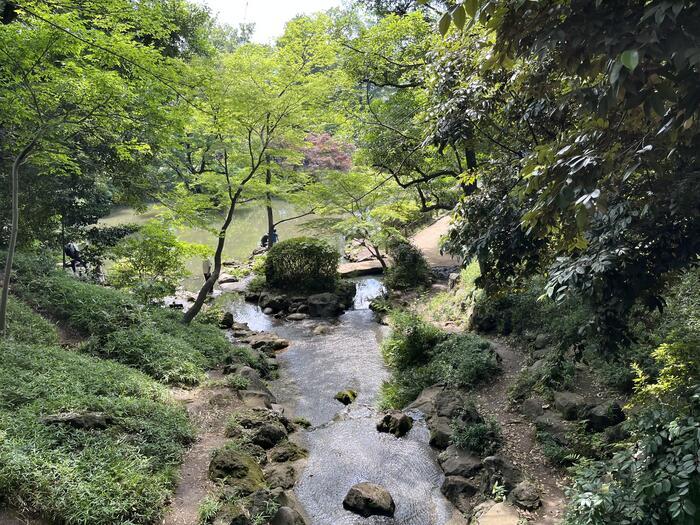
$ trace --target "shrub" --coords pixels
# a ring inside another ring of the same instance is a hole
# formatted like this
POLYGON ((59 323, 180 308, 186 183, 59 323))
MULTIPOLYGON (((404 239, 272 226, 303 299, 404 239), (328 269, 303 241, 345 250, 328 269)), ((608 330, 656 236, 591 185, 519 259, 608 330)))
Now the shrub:
POLYGON ((160 220, 151 220, 140 227, 138 232, 121 240, 112 250, 116 262, 110 274, 110 282, 119 288, 127 288, 132 290, 134 294, 142 303, 146 304, 170 294, 174 293, 177 285, 188 273, 185 266, 186 259, 193 256, 207 256, 211 251, 205 246, 180 241, 172 228, 160 220))
POLYGON ((430 269, 421 251, 408 242, 398 242, 390 246, 389 253, 392 259, 393 263, 385 273, 384 284, 391 289, 406 289, 430 285, 431 279, 431 274, 430 269))
POLYGON ((13 341, 34 344, 54 345, 58 343, 58 333, 55 325, 42 317, 25 304, 9 296, 7 315, 7 322, 8 338, 13 341))
POLYGON ((410 367, 426 363, 430 358, 430 352, 436 345, 445 339, 446 335, 438 329, 415 315, 404 311, 396 311, 391 313, 389 321, 392 330, 391 335, 385 339, 382 345, 382 352, 387 363, 398 370, 404 370, 410 367))
POLYGON ((0 368, 0 497, 59 523, 105 525, 117 523, 146 524, 157 522, 170 495, 176 470, 185 448, 195 437, 183 408, 170 402, 167 390, 143 374, 120 365, 56 347, 23 345, 9 342, 0 342, 3 364, 0 368), (95 411, 104 413, 111 421, 106 429, 80 429, 67 425, 43 423, 43 415, 67 412, 95 411))
POLYGON ((453 335, 437 345, 433 351, 433 357, 429 366, 432 382, 442 382, 457 388, 470 388, 475 386, 479 383, 489 379, 500 371, 500 366, 497 354, 493 351, 489 342, 482 338, 471 334, 453 335))
POLYGON ((339 259, 339 252, 324 241, 306 237, 299 237, 286 240, 277 243, 269 250, 265 263, 265 273, 267 286, 276 289, 307 291, 314 292, 333 291, 336 286, 338 275, 337 270, 339 259))
POLYGON ((489 419, 483 422, 471 422, 467 423, 461 422, 458 418, 452 421, 453 434, 451 438, 451 442, 458 447, 477 455, 484 456, 492 455, 500 448, 502 441, 502 436, 500 428, 497 422, 493 419, 489 419))
POLYGON ((111 359, 136 368, 161 381, 167 383, 187 385, 195 385, 205 378, 203 370, 206 363, 205 357, 182 340, 157 330, 152 325, 137 326, 111 333, 104 338, 92 338, 85 347, 86 351, 103 358, 111 359))

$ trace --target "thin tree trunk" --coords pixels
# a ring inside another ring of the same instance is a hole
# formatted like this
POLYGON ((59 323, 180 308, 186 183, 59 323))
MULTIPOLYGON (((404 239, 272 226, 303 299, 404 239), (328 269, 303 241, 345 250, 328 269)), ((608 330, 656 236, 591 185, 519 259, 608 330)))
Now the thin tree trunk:
POLYGON ((11 181, 12 216, 11 227, 11 232, 8 247, 4 272, 2 292, 0 299, 0 336, 6 337, 6 328, 7 307, 11 274, 18 233, 19 209, 19 170, 21 165, 34 147, 35 142, 32 142, 23 149, 15 159, 12 166, 11 181))
POLYGON ((65 230, 64 219, 62 215, 61 222, 61 241, 62 261, 62 265, 63 271, 65 271, 66 265, 66 257, 65 244, 66 246, 65 237, 65 230))
POLYGON ((266 157, 266 205, 268 228, 268 248, 270 248, 274 245, 275 239, 274 232, 275 234, 275 226, 273 216, 272 200, 270 188, 272 176, 270 165, 270 157, 268 154, 266 157))

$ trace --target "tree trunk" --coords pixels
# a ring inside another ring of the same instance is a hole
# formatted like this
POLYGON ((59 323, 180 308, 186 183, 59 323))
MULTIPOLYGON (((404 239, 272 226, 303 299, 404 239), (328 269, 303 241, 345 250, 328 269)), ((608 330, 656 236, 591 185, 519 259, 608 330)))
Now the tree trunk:
POLYGON ((21 165, 27 157, 33 148, 35 143, 33 142, 26 146, 15 159, 12 166, 11 181, 12 218, 11 225, 11 232, 8 246, 2 286, 2 293, 0 299, 0 336, 6 337, 6 325, 7 307, 11 274, 18 233, 19 207, 19 170, 21 165))
POLYGON ((274 245, 275 239, 275 226, 273 216, 272 202, 270 188, 272 176, 270 165, 270 156, 267 154, 266 159, 267 166, 266 173, 266 205, 268 228, 268 249, 274 245))

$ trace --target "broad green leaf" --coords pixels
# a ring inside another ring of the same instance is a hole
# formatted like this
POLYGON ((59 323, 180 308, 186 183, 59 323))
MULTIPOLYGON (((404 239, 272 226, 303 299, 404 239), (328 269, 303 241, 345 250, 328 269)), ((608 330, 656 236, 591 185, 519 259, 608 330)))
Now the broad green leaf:
POLYGON ((466 12, 470 17, 474 18, 479 7, 479 1, 477 0, 466 0, 463 5, 466 12))
POLYGON ((456 26, 460 29, 463 29, 466 21, 466 15, 464 7, 460 5, 461 6, 457 6, 452 14, 452 17, 456 26))
POLYGON ((639 62, 639 51, 635 49, 625 50, 620 56, 620 62, 632 72, 637 66, 639 62))
POLYGON ((449 13, 445 13, 441 18, 439 22, 439 30, 440 32, 443 36, 447 34, 451 21, 451 16, 449 13))

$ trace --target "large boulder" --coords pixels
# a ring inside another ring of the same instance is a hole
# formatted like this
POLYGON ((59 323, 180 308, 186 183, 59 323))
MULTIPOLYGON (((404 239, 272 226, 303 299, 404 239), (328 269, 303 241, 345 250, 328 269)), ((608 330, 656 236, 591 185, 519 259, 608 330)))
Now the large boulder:
POLYGON ((434 447, 440 449, 445 449, 450 445, 453 432, 452 423, 452 419, 445 417, 437 417, 430 420, 429 424, 430 430, 430 435, 429 444, 434 447))
POLYGON ((271 450, 269 454, 270 461, 281 463, 291 461, 295 461, 306 457, 308 454, 307 450, 290 441, 284 441, 271 450))
POLYGON ((567 446, 569 442, 567 434, 572 430, 572 424, 562 419, 560 415, 553 413, 548 413, 534 419, 537 430, 548 433, 557 443, 563 446, 567 446))
POLYGON ((216 451, 213 456, 209 466, 209 478, 215 481, 222 481, 227 484, 235 486, 237 490, 244 494, 250 494, 256 491, 264 488, 264 478, 262 470, 257 462, 252 456, 232 448, 224 447, 216 451))
POLYGON ((459 448, 455 445, 451 445, 439 455, 438 460, 446 476, 460 476, 466 478, 470 478, 479 473, 482 468, 482 462, 480 458, 469 453, 459 448))
POLYGON ((345 309, 341 305, 341 300, 339 296, 329 292, 317 294, 309 296, 307 302, 309 315, 313 317, 334 317, 340 314, 345 309))
POLYGON ((505 488, 506 491, 511 491, 521 480, 521 475, 518 469, 503 458, 499 456, 490 456, 485 458, 482 463, 483 467, 481 474, 481 491, 486 494, 492 493, 493 486, 497 483, 505 488))
POLYGON ((267 355, 273 356, 276 351, 281 350, 289 346, 290 342, 273 334, 261 332, 250 337, 249 342, 250 346, 254 349, 259 350, 267 355))
POLYGON ((306 521, 297 511, 290 507, 282 506, 277 511, 269 523, 269 525, 306 525, 306 521))
POLYGON ((528 399, 523 402, 520 409, 521 413, 529 419, 533 421, 544 414, 544 409, 545 403, 543 399, 539 397, 533 397, 528 399))
POLYGON ((624 412, 618 403, 614 401, 607 401, 592 408, 587 415, 587 428, 592 431, 597 432, 604 431, 606 428, 614 426, 625 420, 624 412))
POLYGON ((280 294, 273 294, 268 292, 264 292, 259 296, 258 303, 259 306, 263 311, 269 308, 275 313, 286 310, 290 304, 289 298, 280 294))
POLYGON ((376 515, 393 517, 395 510, 395 504, 391 495, 386 489, 379 485, 367 482, 363 482, 352 486, 343 501, 343 507, 347 510, 365 517, 376 515))
POLYGON ((586 403, 584 399, 581 395, 571 392, 557 392, 554 396, 554 403, 556 408, 562 415, 565 419, 570 421, 579 419, 584 416, 586 409, 586 403))
POLYGON ((225 329, 229 329, 233 328, 234 324, 234 318, 232 313, 230 312, 225 312, 222 317, 219 323, 220 328, 225 329))
POLYGON ((376 426, 376 427, 379 432, 390 433, 397 437, 401 437, 407 434, 411 429, 413 425, 413 419, 402 412, 394 410, 387 413, 380 419, 376 426))
POLYGON ((509 499, 515 505, 526 510, 536 510, 541 504, 539 490, 530 481, 522 481, 516 485, 509 495, 509 499))
POLYGON ((249 436, 250 442, 261 447, 266 450, 271 449, 287 437, 287 431, 281 423, 271 421, 267 421, 252 429, 252 430, 249 436))
POLYGON ((461 511, 467 513, 472 509, 468 500, 478 492, 478 487, 469 479, 459 476, 447 476, 444 481, 441 487, 441 491, 445 497, 461 511))
POLYGON ((294 467, 287 463, 273 463, 265 467, 264 472, 265 478, 269 487, 274 489, 275 488, 289 489, 293 487, 296 479, 296 473, 294 467))
POLYGON ((542 349, 548 344, 549 340, 549 336, 546 334, 538 334, 535 338, 534 343, 534 347, 537 349, 542 349))
POLYGON ((417 410, 423 413, 426 420, 430 420, 435 414, 435 403, 438 396, 444 389, 444 385, 436 384, 424 389, 419 395, 407 408, 413 410, 417 410))

